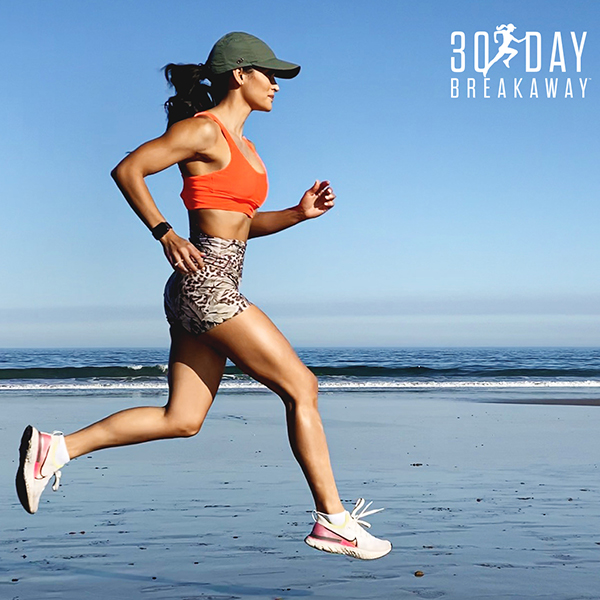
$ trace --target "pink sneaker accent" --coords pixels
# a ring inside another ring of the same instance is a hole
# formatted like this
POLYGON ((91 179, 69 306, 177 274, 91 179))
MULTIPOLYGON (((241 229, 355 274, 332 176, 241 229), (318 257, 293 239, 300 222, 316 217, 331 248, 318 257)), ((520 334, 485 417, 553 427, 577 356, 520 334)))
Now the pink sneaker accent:
POLYGON ((34 466, 34 479, 43 479, 42 470, 43 466, 48 454, 52 441, 52 435, 47 433, 39 432, 38 445, 38 450, 36 460, 34 466))
POLYGON ((355 539, 351 541, 346 539, 317 522, 315 524, 311 533, 308 537, 318 540, 340 544, 346 546, 353 547, 357 547, 357 540, 355 539))

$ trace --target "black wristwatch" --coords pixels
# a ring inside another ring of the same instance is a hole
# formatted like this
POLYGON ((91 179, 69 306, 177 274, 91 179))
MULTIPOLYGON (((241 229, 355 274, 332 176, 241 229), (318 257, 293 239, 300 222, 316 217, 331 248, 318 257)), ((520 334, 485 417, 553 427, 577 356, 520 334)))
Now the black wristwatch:
POLYGON ((151 233, 156 240, 160 240, 168 231, 172 229, 172 227, 169 223, 165 221, 160 223, 151 229, 151 233))

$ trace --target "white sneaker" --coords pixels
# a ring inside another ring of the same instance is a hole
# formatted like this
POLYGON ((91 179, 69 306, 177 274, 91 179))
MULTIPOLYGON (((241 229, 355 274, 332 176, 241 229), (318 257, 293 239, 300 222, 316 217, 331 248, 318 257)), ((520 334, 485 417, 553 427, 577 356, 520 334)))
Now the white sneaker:
POLYGON ((64 465, 57 465, 55 457, 57 446, 63 442, 61 432, 55 432, 51 434, 40 432, 29 424, 23 433, 20 446, 20 462, 16 477, 16 486, 19 499, 26 511, 33 514, 37 511, 41 494, 54 475, 54 483, 52 487, 54 491, 58 491, 61 473, 59 469, 64 465))
POLYGON ((338 526, 333 524, 321 513, 314 511, 313 516, 315 524, 311 533, 305 538, 305 542, 312 547, 327 552, 347 555, 356 558, 368 560, 381 558, 391 551, 392 545, 389 541, 377 538, 366 531, 363 527, 370 528, 370 524, 361 519, 365 517, 379 512, 384 509, 379 509, 368 511, 371 501, 359 512, 365 503, 365 499, 359 498, 351 513, 345 512, 345 524, 338 526))

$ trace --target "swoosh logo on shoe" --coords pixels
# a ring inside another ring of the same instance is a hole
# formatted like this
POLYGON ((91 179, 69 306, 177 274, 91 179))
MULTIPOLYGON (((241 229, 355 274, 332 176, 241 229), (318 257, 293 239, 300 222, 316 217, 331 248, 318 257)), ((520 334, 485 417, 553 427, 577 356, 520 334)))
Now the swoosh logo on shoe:
POLYGON ((354 540, 348 540, 341 536, 332 537, 320 535, 313 533, 310 536, 310 537, 324 541, 334 542, 349 546, 358 547, 357 538, 354 538, 354 540))

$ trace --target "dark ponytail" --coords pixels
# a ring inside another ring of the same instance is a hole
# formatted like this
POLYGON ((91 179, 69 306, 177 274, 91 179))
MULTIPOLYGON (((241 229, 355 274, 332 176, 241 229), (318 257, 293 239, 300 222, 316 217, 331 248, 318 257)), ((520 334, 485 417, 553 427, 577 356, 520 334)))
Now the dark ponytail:
POLYGON ((166 101, 164 106, 168 116, 168 127, 181 120, 192 117, 197 113, 213 107, 220 103, 227 93, 229 84, 230 72, 215 76, 205 64, 176 64, 170 63, 164 67, 165 76, 169 84, 174 88, 176 93, 166 101))

